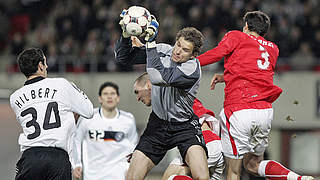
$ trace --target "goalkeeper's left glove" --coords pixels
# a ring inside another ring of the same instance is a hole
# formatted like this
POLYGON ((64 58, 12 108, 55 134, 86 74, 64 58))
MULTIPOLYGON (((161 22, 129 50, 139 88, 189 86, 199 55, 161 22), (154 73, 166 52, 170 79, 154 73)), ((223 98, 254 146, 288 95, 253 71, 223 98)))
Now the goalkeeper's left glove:
POLYGON ((155 41, 156 37, 157 37, 158 33, 159 24, 155 17, 156 16, 151 15, 151 20, 149 24, 147 25, 147 29, 145 30, 146 32, 145 41, 147 42, 151 42, 155 41))

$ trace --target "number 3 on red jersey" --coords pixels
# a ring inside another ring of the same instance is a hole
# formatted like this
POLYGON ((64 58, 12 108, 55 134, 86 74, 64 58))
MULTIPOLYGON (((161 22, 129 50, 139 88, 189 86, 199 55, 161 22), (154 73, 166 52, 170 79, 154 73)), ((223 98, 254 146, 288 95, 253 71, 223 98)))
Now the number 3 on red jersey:
POLYGON ((264 52, 261 53, 261 57, 264 59, 264 63, 263 61, 259 59, 257 60, 257 64, 260 69, 264 70, 268 69, 268 68, 270 64, 269 60, 269 56, 270 56, 266 50, 263 46, 259 45, 259 50, 264 52))

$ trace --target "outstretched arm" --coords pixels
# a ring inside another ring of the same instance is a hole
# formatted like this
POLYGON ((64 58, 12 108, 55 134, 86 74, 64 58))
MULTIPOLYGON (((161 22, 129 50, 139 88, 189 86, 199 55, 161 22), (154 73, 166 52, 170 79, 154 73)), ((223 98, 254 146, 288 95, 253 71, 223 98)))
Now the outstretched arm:
POLYGON ((239 37, 239 33, 242 33, 238 31, 231 31, 227 33, 226 33, 223 38, 219 43, 218 46, 204 53, 197 57, 202 67, 210 64, 215 63, 221 60, 222 60, 222 58, 227 56, 230 55, 237 46, 238 43, 240 42, 239 37))
POLYGON ((129 66, 133 64, 146 64, 146 55, 145 48, 144 46, 138 47, 137 46, 133 47, 132 43, 133 43, 130 37, 128 38, 121 36, 117 42, 116 41, 115 49, 114 54, 115 52, 115 60, 117 65, 120 66, 129 66))
POLYGON ((134 64, 145 64, 146 62, 146 56, 145 49, 144 45, 140 42, 140 43, 137 42, 138 38, 129 35, 124 27, 123 20, 122 20, 124 13, 125 15, 126 10, 124 9, 120 15, 120 20, 119 25, 120 25, 122 29, 122 33, 115 45, 115 51, 114 49, 115 57, 115 63, 122 69, 128 69, 128 67, 130 67, 134 64))

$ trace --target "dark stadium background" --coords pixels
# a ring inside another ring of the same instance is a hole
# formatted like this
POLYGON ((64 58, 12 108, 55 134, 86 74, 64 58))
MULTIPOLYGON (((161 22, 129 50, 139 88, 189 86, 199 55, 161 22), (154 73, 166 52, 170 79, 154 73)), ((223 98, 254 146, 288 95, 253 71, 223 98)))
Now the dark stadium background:
MULTIPOLYGON (((247 11, 262 10, 271 16, 271 29, 266 39, 273 41, 279 46, 280 52, 277 67, 276 83, 285 90, 275 105, 275 116, 270 147, 267 152, 271 159, 275 159, 300 172, 320 176, 320 28, 320 2, 316 0, 188 0, 59 0, 0 0, 0 118, 1 122, 0 131, 0 179, 6 180, 14 178, 14 164, 20 155, 17 140, 20 129, 11 110, 8 105, 8 98, 11 93, 22 85, 25 79, 19 72, 16 63, 17 54, 27 47, 38 47, 43 49, 47 57, 50 77, 62 76, 74 82, 80 87, 85 90, 97 107, 98 105, 96 94, 98 86, 103 82, 109 80, 116 81, 120 86, 121 101, 120 108, 130 111, 135 115, 140 133, 144 128, 147 114, 151 110, 145 108, 141 103, 137 103, 131 89, 133 80, 144 70, 144 66, 117 67, 114 62, 114 45, 122 30, 118 24, 120 11, 132 5, 139 5, 145 7, 156 16, 160 24, 159 34, 157 41, 173 44, 175 35, 182 27, 193 26, 201 30, 205 37, 204 51, 208 50, 215 46, 227 31, 236 29, 241 31, 242 23, 242 17, 247 11)), ((212 73, 223 71, 223 60, 220 63, 203 68, 204 75, 201 85, 199 95, 204 104, 214 110, 218 115, 221 108, 223 99, 223 86, 218 87, 214 93, 208 90, 208 86, 212 73)), ((168 162, 163 162, 160 168, 153 170, 156 175, 162 172, 168 162)), ((245 174, 242 179, 250 179, 245 174)), ((154 175, 150 175, 148 179, 153 179, 154 175)))

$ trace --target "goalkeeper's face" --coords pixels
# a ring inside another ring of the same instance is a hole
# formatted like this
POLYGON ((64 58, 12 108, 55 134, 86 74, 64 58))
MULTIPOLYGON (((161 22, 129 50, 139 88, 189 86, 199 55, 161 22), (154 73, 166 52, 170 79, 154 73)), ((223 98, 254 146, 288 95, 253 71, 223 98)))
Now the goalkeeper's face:
POLYGON ((180 37, 176 42, 174 46, 171 59, 175 62, 180 63, 182 63, 194 58, 195 56, 193 54, 193 47, 194 49, 193 43, 184 39, 184 37, 180 37))

